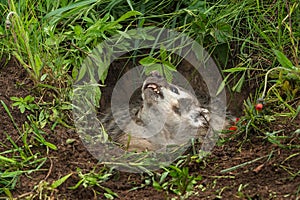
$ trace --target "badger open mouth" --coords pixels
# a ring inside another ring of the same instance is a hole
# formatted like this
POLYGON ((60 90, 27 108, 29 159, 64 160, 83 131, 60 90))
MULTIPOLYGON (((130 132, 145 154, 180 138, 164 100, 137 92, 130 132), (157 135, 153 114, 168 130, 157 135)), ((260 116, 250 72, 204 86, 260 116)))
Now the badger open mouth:
POLYGON ((150 83, 146 85, 144 89, 148 89, 147 88, 151 89, 158 94, 160 93, 160 88, 157 84, 153 83, 150 83))
POLYGON ((161 87, 158 85, 154 83, 149 83, 145 85, 144 90, 150 89, 151 90, 156 94, 162 98, 163 98, 163 95, 161 91, 161 87))

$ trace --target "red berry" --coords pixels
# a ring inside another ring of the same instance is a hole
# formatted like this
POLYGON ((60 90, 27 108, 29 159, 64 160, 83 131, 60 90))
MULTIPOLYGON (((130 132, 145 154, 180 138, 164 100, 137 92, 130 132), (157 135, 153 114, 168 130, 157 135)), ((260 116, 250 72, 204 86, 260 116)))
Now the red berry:
POLYGON ((255 105, 255 109, 258 111, 261 111, 263 108, 263 104, 261 103, 259 103, 255 105))
POLYGON ((238 129, 237 126, 232 126, 228 128, 230 129, 228 130, 232 131, 236 131, 238 129))

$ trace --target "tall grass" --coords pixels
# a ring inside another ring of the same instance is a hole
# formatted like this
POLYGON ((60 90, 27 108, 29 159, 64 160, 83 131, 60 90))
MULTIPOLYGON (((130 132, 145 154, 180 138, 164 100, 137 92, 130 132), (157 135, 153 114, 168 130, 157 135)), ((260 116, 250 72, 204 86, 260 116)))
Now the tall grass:
MULTIPOLYGON (((3 54, 14 56, 24 67, 38 88, 42 90, 50 90, 57 102, 69 101, 70 87, 74 79, 79 76, 83 77, 86 70, 79 70, 85 57, 90 54, 94 47, 111 36, 118 33, 123 34, 129 29, 140 27, 154 26, 167 28, 188 34, 203 46, 214 58, 224 76, 223 88, 228 85, 233 92, 241 92, 249 82, 255 82, 260 97, 268 99, 272 102, 284 103, 290 112, 297 114, 297 108, 289 106, 284 101, 291 102, 299 95, 299 14, 297 10, 300 4, 295 0, 270 2, 253 0, 239 1, 229 1, 225 0, 215 1, 173 1, 169 0, 137 2, 130 1, 86 0, 81 1, 65 0, 57 2, 51 1, 40 2, 33 0, 15 2, 11 0, 0 5, 6 16, 7 30, 2 26, 0 34, 3 39, 0 43, 3 54)), ((153 51, 151 56, 160 59, 160 51, 153 51)), ((135 60, 138 54, 134 53, 128 59, 135 60)), ((176 66, 176 60, 171 60, 170 65, 176 66)))

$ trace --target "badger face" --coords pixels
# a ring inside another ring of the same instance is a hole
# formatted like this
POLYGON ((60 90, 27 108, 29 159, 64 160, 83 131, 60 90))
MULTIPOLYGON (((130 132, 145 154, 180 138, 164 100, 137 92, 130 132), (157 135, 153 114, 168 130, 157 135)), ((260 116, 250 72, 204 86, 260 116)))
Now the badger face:
POLYGON ((155 70, 144 82, 142 88, 142 92, 143 106, 140 113, 140 117, 145 123, 150 123, 156 120, 158 123, 163 121, 165 124, 165 126, 172 127, 181 126, 193 128, 199 128, 203 127, 208 126, 209 118, 209 110, 200 106, 198 101, 196 97, 191 93, 185 89, 176 85, 168 83, 165 78, 160 75, 155 70))

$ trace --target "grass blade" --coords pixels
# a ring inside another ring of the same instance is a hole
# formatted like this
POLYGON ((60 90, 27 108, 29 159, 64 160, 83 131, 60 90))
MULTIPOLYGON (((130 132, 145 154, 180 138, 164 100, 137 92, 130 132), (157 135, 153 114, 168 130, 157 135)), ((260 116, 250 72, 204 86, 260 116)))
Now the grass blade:
POLYGON ((282 52, 275 49, 273 49, 274 54, 275 54, 277 59, 282 66, 282 67, 292 69, 294 67, 292 63, 282 52))
POLYGON ((222 173, 224 173, 232 171, 244 166, 249 165, 247 164, 251 164, 264 158, 268 156, 262 156, 264 157, 260 157, 250 161, 237 165, 226 169, 219 171, 222 173))
POLYGON ((1 100, 0 101, 3 107, 7 113, 9 117, 13 123, 13 124, 19 133, 20 135, 21 133, 21 132, 18 127, 15 121, 14 120, 14 119, 6 104, 1 100))
POLYGON ((0 155, 0 161, 8 162, 12 163, 16 163, 17 162, 13 159, 8 158, 0 155))
POLYGON ((54 189, 58 187, 66 181, 73 173, 69 173, 71 174, 68 174, 57 180, 53 183, 51 185, 52 188, 54 189))

